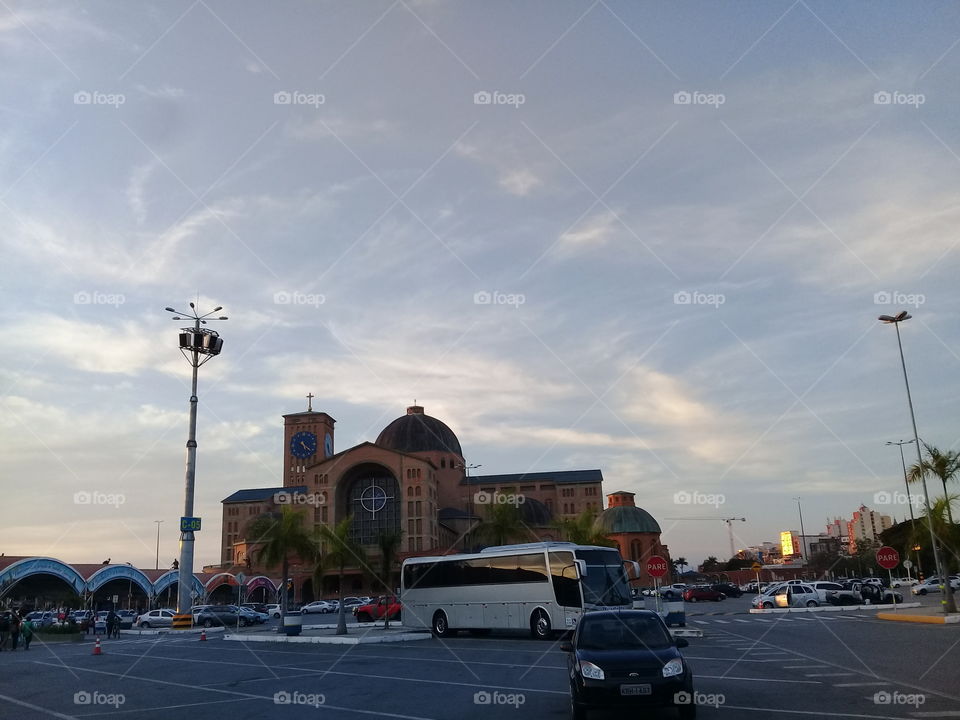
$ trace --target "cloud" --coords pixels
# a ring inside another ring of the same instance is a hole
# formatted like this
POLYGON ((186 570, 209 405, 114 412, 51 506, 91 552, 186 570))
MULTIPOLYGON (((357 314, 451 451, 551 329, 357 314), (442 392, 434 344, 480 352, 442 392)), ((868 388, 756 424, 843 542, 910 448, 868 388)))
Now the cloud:
POLYGON ((525 169, 520 169, 509 172, 501 177, 499 181, 499 185, 511 194, 523 197, 527 195, 534 188, 542 184, 540 179, 530 171, 525 169))
POLYGON ((560 236, 558 247, 563 250, 572 251, 595 248, 604 245, 614 233, 616 227, 619 223, 614 214, 610 212, 605 212, 588 217, 584 222, 566 231, 560 236))

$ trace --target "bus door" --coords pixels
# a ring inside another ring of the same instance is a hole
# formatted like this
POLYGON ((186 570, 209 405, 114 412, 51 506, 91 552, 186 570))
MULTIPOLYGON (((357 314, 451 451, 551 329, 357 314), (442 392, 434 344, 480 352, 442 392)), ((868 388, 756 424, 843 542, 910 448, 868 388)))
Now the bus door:
POLYGON ((572 551, 551 551, 549 555, 552 588, 559 617, 553 618, 554 627, 558 629, 571 630, 575 628, 583 611, 583 599, 579 568, 572 551))

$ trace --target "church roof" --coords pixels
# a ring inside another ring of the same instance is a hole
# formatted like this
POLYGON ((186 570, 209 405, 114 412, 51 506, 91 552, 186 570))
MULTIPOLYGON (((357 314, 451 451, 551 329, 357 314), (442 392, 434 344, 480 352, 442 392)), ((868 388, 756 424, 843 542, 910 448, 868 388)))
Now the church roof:
POLYGON ((407 408, 407 414, 391 422, 380 434, 374 444, 388 449, 408 453, 436 451, 450 453, 462 457, 462 450, 458 439, 451 429, 439 419, 424 414, 423 407, 415 405, 407 408))
POLYGON ((308 490, 307 486, 291 486, 289 487, 259 488, 238 490, 228 497, 220 502, 222 503, 233 502, 250 502, 263 501, 269 499, 278 492, 285 492, 293 494, 305 494, 308 490))
POLYGON ((484 475, 467 477, 462 480, 460 484, 479 485, 513 484, 548 481, 560 484, 575 483, 603 482, 602 471, 598 469, 585 470, 562 471, 548 472, 533 472, 513 474, 484 475))
POLYGON ((597 518, 594 523, 594 528, 605 534, 634 533, 661 533, 661 528, 653 516, 641 508, 633 506, 615 506, 604 510, 597 518))

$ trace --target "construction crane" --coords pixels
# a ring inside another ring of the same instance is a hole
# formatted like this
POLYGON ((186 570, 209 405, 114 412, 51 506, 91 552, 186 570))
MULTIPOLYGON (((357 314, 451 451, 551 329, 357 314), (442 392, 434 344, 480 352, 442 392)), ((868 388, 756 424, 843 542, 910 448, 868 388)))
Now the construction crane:
POLYGON ((727 518, 707 517, 684 517, 664 518, 667 520, 708 520, 715 521, 719 520, 726 523, 728 531, 730 548, 730 556, 731 560, 736 555, 732 525, 732 521, 746 521, 746 519, 742 517, 733 517, 727 518))

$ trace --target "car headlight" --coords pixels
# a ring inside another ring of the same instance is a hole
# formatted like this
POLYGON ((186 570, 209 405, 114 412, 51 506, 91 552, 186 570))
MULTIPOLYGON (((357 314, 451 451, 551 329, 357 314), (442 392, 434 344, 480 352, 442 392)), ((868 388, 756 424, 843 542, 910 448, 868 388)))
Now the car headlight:
POLYGON ((581 672, 584 678, 596 680, 604 680, 605 678, 604 671, 599 666, 587 661, 581 661, 580 664, 581 672))
POLYGON ((683 673, 683 665, 681 659, 677 658, 669 661, 664 665, 662 673, 664 678, 680 675, 683 673))

